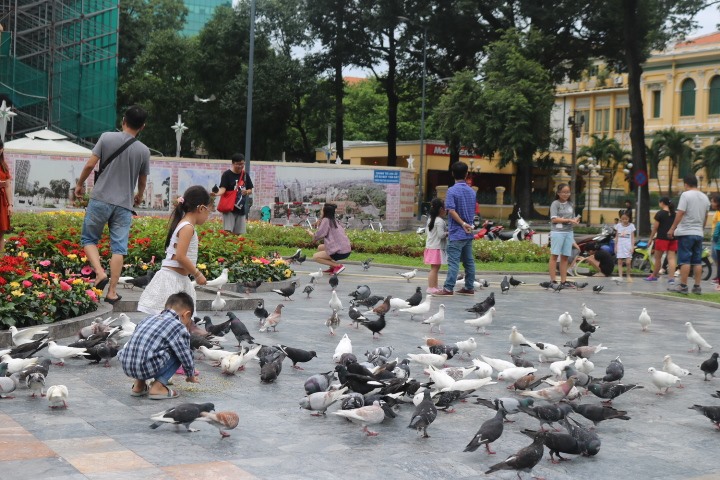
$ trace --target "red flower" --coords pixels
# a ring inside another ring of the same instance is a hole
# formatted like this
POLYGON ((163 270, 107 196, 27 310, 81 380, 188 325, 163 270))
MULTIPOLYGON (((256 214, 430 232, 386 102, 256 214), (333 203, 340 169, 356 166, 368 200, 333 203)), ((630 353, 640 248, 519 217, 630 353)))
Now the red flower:
POLYGON ((29 280, 24 280, 22 283, 23 287, 28 288, 32 286, 32 282, 28 281, 29 280))
POLYGON ((218 257, 217 260, 218 263, 223 263, 227 260, 226 259, 222 257, 218 257))
POLYGON ((63 291, 68 291, 72 289, 72 288, 69 284, 64 281, 60 281, 59 285, 63 291))

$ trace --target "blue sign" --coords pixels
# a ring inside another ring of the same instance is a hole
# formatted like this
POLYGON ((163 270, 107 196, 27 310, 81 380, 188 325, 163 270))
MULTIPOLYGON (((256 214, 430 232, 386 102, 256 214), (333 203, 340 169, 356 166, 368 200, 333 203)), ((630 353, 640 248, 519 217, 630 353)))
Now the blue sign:
POLYGON ((374 183, 385 184, 400 184, 400 171, 392 170, 374 170, 374 183))
POLYGON ((639 186, 644 186, 648 183, 648 178, 646 172, 643 170, 639 170, 635 173, 634 178, 635 184, 639 186))

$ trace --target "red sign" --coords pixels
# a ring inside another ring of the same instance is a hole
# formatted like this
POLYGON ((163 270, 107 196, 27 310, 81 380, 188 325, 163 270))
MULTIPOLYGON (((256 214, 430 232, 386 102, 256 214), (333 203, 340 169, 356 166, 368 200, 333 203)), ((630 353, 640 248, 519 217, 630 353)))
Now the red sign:
MULTIPOLYGON (((425 154, 429 156, 429 155, 440 156, 450 156, 450 147, 446 145, 442 144, 425 144, 425 154)), ((465 147, 461 147, 460 152, 460 158, 483 158, 482 155, 479 155, 472 153, 472 150, 465 147)))

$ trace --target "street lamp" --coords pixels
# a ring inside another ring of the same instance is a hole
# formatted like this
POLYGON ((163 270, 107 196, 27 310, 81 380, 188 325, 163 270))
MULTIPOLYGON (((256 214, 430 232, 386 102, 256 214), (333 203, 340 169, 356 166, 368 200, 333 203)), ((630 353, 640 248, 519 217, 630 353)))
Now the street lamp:
POLYGON ((577 139, 581 134, 583 125, 585 120, 583 115, 578 116, 578 112, 574 111, 573 115, 568 118, 568 122, 571 132, 571 160, 572 164, 571 169, 571 183, 570 187, 573 201, 577 202, 576 193, 577 162, 577 139))
POLYGON ((588 181, 586 199, 586 203, 588 211, 588 225, 592 224, 591 212, 591 208, 592 204, 591 199, 592 179, 594 174, 598 174, 598 172, 601 168, 597 161, 594 157, 588 157, 585 164, 581 164, 578 168, 583 172, 588 171, 588 181))

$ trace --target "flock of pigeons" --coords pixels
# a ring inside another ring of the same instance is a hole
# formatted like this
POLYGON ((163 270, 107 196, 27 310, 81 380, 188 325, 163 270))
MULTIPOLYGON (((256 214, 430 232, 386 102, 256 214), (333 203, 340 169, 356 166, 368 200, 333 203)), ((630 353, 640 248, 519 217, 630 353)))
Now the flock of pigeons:
MULTIPOLYGON (((597 373, 591 358, 608 347, 590 344, 591 336, 600 328, 596 313, 585 303, 581 304, 579 328, 582 334, 560 346, 544 341, 531 341, 512 325, 508 336, 510 361, 476 353, 480 346, 474 337, 451 343, 426 335, 418 353, 408 353, 402 358, 399 350, 391 346, 378 346, 358 355, 348 334, 341 336, 332 356, 333 366, 328 371, 309 376, 304 383, 305 395, 298 405, 322 417, 336 403, 340 408, 331 412, 361 426, 367 436, 379 434, 369 428, 397 416, 402 409, 412 410, 408 427, 429 438, 428 430, 438 417, 438 410, 453 412, 455 404, 474 398, 474 403, 493 409, 497 414, 483 422, 464 450, 471 453, 482 446, 492 455, 491 445, 502 437, 509 415, 525 414, 538 420, 539 430, 521 429, 533 442, 505 460, 491 466, 486 474, 505 469, 529 473, 540 461, 547 446, 553 464, 566 459, 560 455, 598 455, 602 442, 595 429, 584 424, 584 419, 595 425, 608 420, 630 420, 628 412, 611 407, 613 399, 644 387, 636 383, 624 383, 625 368, 619 356, 609 362, 604 373, 597 373), (505 381, 515 395, 490 399, 481 397, 483 387, 505 381), (577 401, 590 393, 602 401, 598 403, 581 403, 577 401), (537 364, 524 355, 527 348, 538 355, 537 364), (452 358, 465 365, 446 366, 452 358), (544 429, 561 424, 565 431, 544 429)), ((108 364, 136 328, 125 313, 115 318, 99 319, 79 332, 79 339, 67 346, 56 345, 41 326, 18 331, 11 327, 14 347, 0 352, 0 397, 7 396, 23 384, 35 395, 47 396, 52 408, 67 407, 68 389, 61 384, 44 389, 52 359, 61 366, 66 358, 80 357, 108 364), (45 358, 34 356, 47 347, 45 358)), ((211 317, 197 318, 191 326, 191 348, 228 376, 258 367, 261 384, 277 382, 287 358, 295 370, 312 361, 319 361, 317 352, 270 342, 257 342, 245 323, 232 312, 226 312, 227 320, 215 324, 211 317)), ((338 294, 339 276, 331 274, 328 283, 330 289, 329 316, 324 325, 334 337, 346 310, 354 328, 363 327, 371 332, 373 341, 387 326, 386 316, 394 312, 422 318, 431 335, 446 323, 444 304, 434 305, 434 296, 424 295, 419 285, 408 299, 373 294, 370 285, 358 285, 351 293, 347 310, 338 294)), ((217 426, 223 438, 240 423, 238 414, 230 411, 215 412, 214 403, 184 403, 152 416, 152 429, 169 422, 195 432, 190 425, 198 420, 217 426)), ((670 355, 665 355, 662 371, 649 367, 649 377, 659 396, 673 387, 683 388, 682 381, 693 373, 675 364, 670 355)), ((483 300, 465 309, 474 316, 464 321, 469 331, 485 334, 497 314, 493 291, 483 300)), ((261 299, 254 310, 258 332, 272 338, 283 320, 283 302, 270 313, 261 299)), ((700 352, 712 348, 688 321, 685 337, 700 352)), ((720 430, 720 406, 695 405, 689 407, 708 417, 720 430)), ((714 353, 699 366, 705 380, 713 377, 718 368, 718 353, 714 353)), ((309 298, 324 276, 321 269, 308 275, 310 280, 303 291, 309 298)), ((568 311, 558 317, 561 334, 570 333, 574 322, 568 311)), ((287 287, 274 290, 285 302, 296 293, 298 282, 294 281, 287 287)), ((500 285, 501 294, 525 282, 505 276, 500 285)), ((648 331, 653 320, 644 308, 638 318, 641 331, 648 331)), ((417 276, 417 270, 397 274, 409 282, 417 276)), ((489 286, 485 280, 475 279, 476 290, 489 286)), ((220 290, 227 279, 211 282, 220 290)), ((720 391, 711 395, 720 399, 720 391)))

